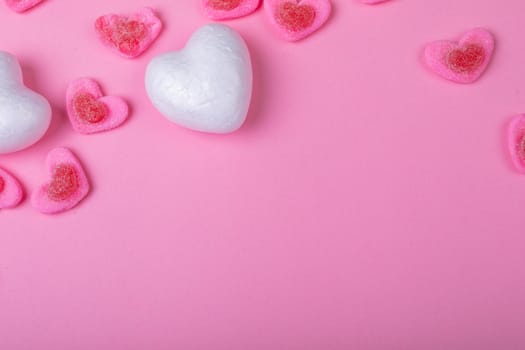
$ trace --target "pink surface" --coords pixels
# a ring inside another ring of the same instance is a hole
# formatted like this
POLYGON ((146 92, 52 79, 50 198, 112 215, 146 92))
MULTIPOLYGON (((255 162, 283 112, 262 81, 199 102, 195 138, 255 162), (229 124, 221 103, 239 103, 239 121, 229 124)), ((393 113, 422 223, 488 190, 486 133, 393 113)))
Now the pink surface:
POLYGON ((525 112, 525 6, 522 0, 491 1, 467 0, 395 0, 371 7, 352 0, 335 0, 333 16, 321 30, 296 45, 280 40, 272 32, 263 11, 229 23, 244 35, 254 56, 254 102, 246 126, 232 135, 214 136, 191 132, 168 122, 147 102, 142 77, 148 60, 160 52, 180 48, 194 30, 206 22, 197 0, 48 1, 22 16, 0 7, 0 25, 4 30, 1 47, 19 56, 28 86, 46 95, 54 106, 54 119, 49 134, 32 149, 0 158, 0 164, 21 179, 30 195, 45 177, 44 156, 55 146, 69 146, 88 167, 93 191, 76 209, 52 218, 35 212, 27 200, 17 209, 0 211, 0 350, 269 349, 418 349, 525 349, 525 177, 514 169, 507 147, 507 127, 512 116, 525 112), (441 38, 450 38, 478 25, 485 27, 496 35, 497 47, 492 63, 478 82, 467 86, 450 83, 428 72, 420 60, 425 43, 441 38), (117 92, 131 103, 132 116, 123 126, 108 133, 85 136, 75 133, 66 119, 64 100, 67 83, 80 75, 104 81, 105 92, 117 92), (101 45, 91 25, 99 15, 112 12, 125 13, 148 5, 157 9, 166 26, 155 45, 136 60, 125 60, 101 45))

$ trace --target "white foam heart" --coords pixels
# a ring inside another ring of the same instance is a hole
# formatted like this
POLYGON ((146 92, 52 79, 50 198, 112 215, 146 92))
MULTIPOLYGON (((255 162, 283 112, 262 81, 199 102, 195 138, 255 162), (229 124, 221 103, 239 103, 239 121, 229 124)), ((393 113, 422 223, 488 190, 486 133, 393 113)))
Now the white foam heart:
POLYGON ((200 28, 193 34, 183 50, 160 55, 154 58, 147 67, 145 80, 147 93, 154 106, 168 119, 180 125, 195 130, 214 133, 228 133, 236 130, 244 123, 249 107, 252 91, 252 67, 249 51, 244 41, 236 31, 222 24, 209 24, 200 28))
POLYGON ((49 102, 42 96, 25 87, 23 83, 21 68, 16 58, 12 55, 6 52, 0 51, 0 154, 11 153, 28 147, 38 141, 44 135, 48 128, 51 120, 51 108, 49 102))

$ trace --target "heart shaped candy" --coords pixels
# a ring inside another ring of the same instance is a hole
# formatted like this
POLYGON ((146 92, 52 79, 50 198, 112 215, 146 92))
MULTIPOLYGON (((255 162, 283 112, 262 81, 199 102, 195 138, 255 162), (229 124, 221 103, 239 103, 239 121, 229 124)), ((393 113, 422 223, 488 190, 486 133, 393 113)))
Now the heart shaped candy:
POLYGON ((331 4, 330 0, 265 0, 264 5, 268 17, 271 23, 281 35, 285 39, 289 41, 296 41, 305 38, 323 26, 331 14, 331 4))
POLYGON ((125 16, 113 14, 105 15, 98 18, 95 23, 95 28, 102 42, 107 46, 113 49, 126 58, 133 58, 138 56, 142 53, 154 42, 161 32, 162 27, 162 23, 151 8, 146 7, 136 13, 129 16, 125 16))
POLYGON ((129 111, 128 106, 124 100, 119 97, 113 96, 104 96, 97 82, 88 78, 81 78, 70 83, 67 90, 66 97, 67 112, 71 123, 74 129, 78 132, 85 134, 90 134, 109 130, 119 126, 127 119, 129 111))
POLYGON ((459 83, 466 84, 476 82, 486 69, 493 55, 495 44, 493 35, 487 30, 480 28, 469 30, 458 42, 446 41, 437 41, 430 44, 425 48, 424 57, 426 63, 430 69, 443 78, 459 83))
POLYGON ((45 0, 6 0, 6 3, 8 7, 12 10, 16 12, 24 12, 34 7, 40 3, 45 0))
POLYGON ((82 166, 78 160, 71 151, 65 148, 54 148, 48 155, 46 159, 46 165, 50 174, 50 181, 40 187, 32 196, 32 205, 41 212, 47 214, 54 214, 66 211, 76 206, 80 201, 86 197, 90 190, 90 186, 82 166))
POLYGON ((148 64, 145 80, 147 93, 154 106, 168 119, 180 125, 195 130, 214 133, 227 133, 237 130, 245 121, 251 99, 252 85, 252 69, 250 55, 246 44, 237 32, 223 24, 208 24, 197 30, 192 36, 183 50, 159 55, 148 64))
POLYGON ((28 147, 39 140, 46 132, 50 123, 52 114, 50 105, 46 99, 40 95, 27 88, 23 85, 21 68, 16 58, 9 53, 0 51, 0 154, 14 152, 28 147))
POLYGON ((21 201, 23 197, 23 192, 22 187, 17 179, 12 175, 5 170, 0 167, 0 209, 13 208, 17 206, 21 201))
POLYGON ((363 3, 368 4, 376 4, 388 1, 390 0, 359 0, 363 3))
POLYGON ((511 157, 512 160, 517 170, 525 174, 525 114, 516 116, 512 119, 509 125, 508 134, 508 145, 511 157))
POLYGON ((200 0, 206 16, 214 20, 220 20, 236 18, 248 15, 256 10, 260 4, 260 0, 200 0))

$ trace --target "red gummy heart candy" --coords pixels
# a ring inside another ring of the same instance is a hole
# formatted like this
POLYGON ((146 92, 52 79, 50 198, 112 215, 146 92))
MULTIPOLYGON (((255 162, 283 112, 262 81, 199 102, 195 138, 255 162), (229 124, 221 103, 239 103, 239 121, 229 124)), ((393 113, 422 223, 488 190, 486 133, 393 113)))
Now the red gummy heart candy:
POLYGON ((462 48, 458 48, 453 50, 448 54, 447 59, 447 63, 450 69, 456 72, 461 73, 465 72, 469 73, 474 71, 479 68, 484 61, 485 57, 485 52, 484 48, 478 45, 474 44, 470 44, 462 48))
POLYGON ((79 182, 77 173, 75 168, 71 165, 65 163, 57 165, 53 171, 52 179, 47 189, 47 193, 49 198, 54 201, 61 201, 65 200, 69 198, 76 193, 79 188, 79 182))
POLYGON ((284 2, 279 5, 277 12, 277 22, 287 29, 295 32, 299 31, 304 30, 312 25, 315 19, 316 14, 315 10, 312 6, 306 5, 300 5, 295 3, 289 2, 284 2))
POLYGON ((105 96, 97 82, 89 78, 80 78, 69 83, 66 93, 66 105, 69 119, 75 131, 85 134, 90 134, 110 130, 119 126, 126 120, 129 114, 129 109, 127 104, 122 98, 115 96, 105 96))
POLYGON ((122 18, 120 18, 110 25, 101 21, 97 21, 97 28, 103 36, 105 40, 109 42, 121 52, 126 55, 133 55, 139 47, 140 43, 146 36, 146 28, 144 24, 133 20, 129 20, 122 18))
POLYGON ((104 44, 112 48, 125 57, 129 58, 133 58, 139 55, 147 49, 159 35, 162 28, 162 23, 151 8, 145 8, 138 12, 129 16, 124 16, 112 14, 99 17, 95 23, 95 28, 104 44))
POLYGON ((473 83, 480 78, 490 63, 495 47, 495 40, 493 35, 487 30, 483 28, 475 28, 468 31, 457 41, 442 40, 433 42, 427 45, 424 52, 424 60, 427 66, 435 73, 444 78, 457 83, 468 84, 473 83))
POLYGON ((48 155, 46 159, 46 165, 48 169, 50 178, 48 182, 41 185, 32 195, 32 205, 41 212, 47 214, 55 214, 66 211, 73 208, 87 196, 90 190, 90 185, 83 168, 81 164, 71 151, 65 148, 54 148, 48 155))
POLYGON ((76 115, 80 120, 89 124, 95 124, 99 123, 105 119, 108 113, 107 108, 104 104, 96 99, 92 94, 86 93, 80 93, 74 97, 73 102, 73 108, 76 115))
POLYGON ((326 22, 330 16, 332 9, 331 0, 265 0, 264 5, 265 11, 270 22, 281 36, 288 41, 297 41, 307 37, 322 27, 326 22))

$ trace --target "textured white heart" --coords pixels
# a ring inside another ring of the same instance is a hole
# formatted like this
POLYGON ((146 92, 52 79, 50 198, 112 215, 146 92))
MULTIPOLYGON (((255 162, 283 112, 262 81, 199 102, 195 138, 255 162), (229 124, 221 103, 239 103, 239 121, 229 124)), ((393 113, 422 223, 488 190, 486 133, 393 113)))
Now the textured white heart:
POLYGON ((214 133, 228 133, 236 130, 244 123, 249 108, 252 91, 252 69, 249 51, 242 37, 232 29, 222 24, 209 24, 200 28, 193 34, 183 50, 160 55, 154 58, 147 67, 145 80, 147 93, 154 106, 168 119, 180 125, 195 130, 214 133))
POLYGON ((46 132, 50 123, 52 114, 50 105, 46 99, 42 96, 25 87, 23 84, 21 68, 16 58, 12 55, 6 52, 0 51, 0 154, 14 152, 28 147, 39 140, 46 132))

